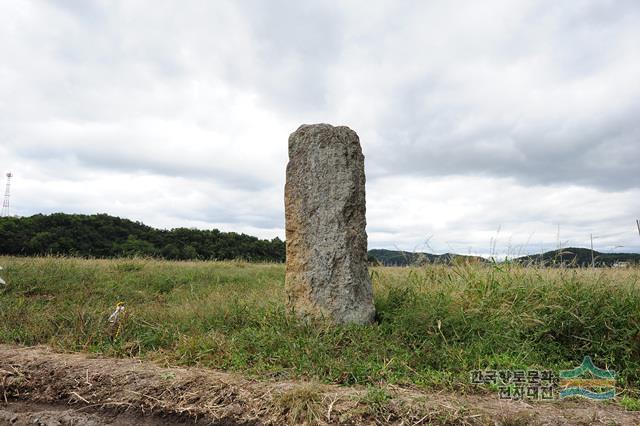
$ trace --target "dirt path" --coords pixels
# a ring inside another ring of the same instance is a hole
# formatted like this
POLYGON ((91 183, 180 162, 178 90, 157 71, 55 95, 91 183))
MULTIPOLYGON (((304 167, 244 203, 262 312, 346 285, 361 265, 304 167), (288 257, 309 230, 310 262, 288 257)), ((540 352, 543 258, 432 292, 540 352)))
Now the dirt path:
POLYGON ((494 395, 460 395, 444 393, 426 393, 411 389, 388 387, 387 392, 392 398, 375 399, 362 388, 348 388, 314 383, 249 380, 238 375, 197 368, 162 368, 152 363, 129 359, 91 358, 84 354, 67 354, 55 353, 45 347, 0 346, 0 424, 25 425, 115 425, 216 424, 237 425, 270 424, 362 424, 521 425, 640 425, 640 414, 623 411, 617 404, 585 401, 566 401, 550 403, 532 403, 501 401, 494 395))
POLYGON ((130 412, 86 410, 81 407, 72 408, 64 404, 42 404, 29 402, 13 401, 0 406, 0 425, 6 424, 15 426, 52 425, 77 425, 88 426, 111 425, 137 425, 144 426, 167 425, 191 425, 196 424, 193 419, 181 418, 174 416, 144 415, 140 413, 130 412))

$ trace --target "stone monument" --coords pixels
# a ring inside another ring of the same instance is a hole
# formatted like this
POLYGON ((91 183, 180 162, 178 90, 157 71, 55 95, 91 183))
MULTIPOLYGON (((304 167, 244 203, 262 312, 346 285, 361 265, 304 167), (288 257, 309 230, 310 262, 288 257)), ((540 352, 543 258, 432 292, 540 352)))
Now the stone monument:
POLYGON ((335 127, 328 124, 301 125, 289 138, 289 162, 287 166, 285 192, 286 244, 286 275, 285 284, 288 306, 300 317, 310 319, 323 319, 340 324, 354 323, 359 324, 372 323, 375 315, 372 287, 367 267, 367 249, 364 160, 358 136, 353 130, 344 126, 335 127))

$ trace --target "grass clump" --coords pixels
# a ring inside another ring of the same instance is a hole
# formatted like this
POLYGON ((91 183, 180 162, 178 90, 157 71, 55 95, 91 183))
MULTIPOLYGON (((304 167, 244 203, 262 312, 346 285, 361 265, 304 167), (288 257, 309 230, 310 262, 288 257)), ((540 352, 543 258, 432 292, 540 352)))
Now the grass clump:
POLYGON ((289 424, 317 424, 322 414, 322 395, 316 388, 311 385, 304 385, 286 391, 275 397, 274 401, 279 410, 284 414, 289 424))
POLYGON ((511 265, 484 265, 428 266, 417 268, 373 268, 372 273, 378 322, 370 326, 334 326, 298 322, 289 316, 284 305, 284 266, 279 264, 252 264, 241 262, 174 262, 142 259, 90 260, 67 258, 0 258, 8 284, 0 294, 0 343, 49 344, 62 349, 86 351, 115 356, 139 356, 175 364, 196 365, 237 371, 261 377, 304 378, 347 385, 410 384, 423 387, 456 388, 468 385, 470 369, 567 369, 575 367, 588 354, 598 366, 616 371, 620 386, 636 392, 640 384, 640 298, 638 269, 549 269, 511 265), (119 301, 125 302, 127 317, 117 336, 109 333, 108 317, 119 301))
POLYGON ((366 393, 361 397, 360 402, 366 405, 371 415, 376 416, 380 416, 388 411, 388 405, 393 397, 382 387, 369 385, 366 389, 366 393))
POLYGON ((620 403, 627 411, 640 411, 640 399, 635 398, 627 396, 625 396, 621 398, 620 403))

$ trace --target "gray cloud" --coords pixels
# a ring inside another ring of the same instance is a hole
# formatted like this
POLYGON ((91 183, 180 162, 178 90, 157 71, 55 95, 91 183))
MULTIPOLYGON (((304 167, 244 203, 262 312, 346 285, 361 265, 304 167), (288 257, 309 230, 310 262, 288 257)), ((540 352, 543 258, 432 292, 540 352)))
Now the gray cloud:
POLYGON ((383 132, 383 139, 396 141, 394 147, 385 146, 381 150, 386 160, 383 169, 385 174, 406 173, 419 176, 464 175, 482 174, 490 176, 515 177, 526 183, 537 184, 565 183, 613 189, 625 189, 640 187, 640 175, 635 172, 640 158, 640 124, 636 119, 640 111, 640 106, 630 105, 611 117, 593 117, 592 121, 572 122, 552 119, 547 123, 523 125, 520 120, 509 123, 486 123, 477 125, 471 130, 464 129, 468 114, 457 111, 450 115, 443 111, 414 116, 410 123, 383 132))
POLYGON ((586 0, 572 3, 548 1, 433 2, 385 1, 326 2, 194 1, 183 2, 130 0, 117 2, 59 0, 48 2, 2 3, 0 13, 0 168, 16 172, 15 204, 20 214, 59 210, 115 213, 160 226, 215 226, 282 238, 282 199, 287 135, 301 123, 326 122, 350 125, 360 134, 367 161, 371 246, 418 247, 429 234, 437 250, 476 248, 482 254, 499 225, 520 245, 533 233, 552 245, 557 223, 576 244, 588 233, 613 236, 597 240, 605 248, 621 243, 638 250, 626 228, 638 210, 640 143, 640 86, 636 85, 640 69, 640 4, 635 1, 586 0))

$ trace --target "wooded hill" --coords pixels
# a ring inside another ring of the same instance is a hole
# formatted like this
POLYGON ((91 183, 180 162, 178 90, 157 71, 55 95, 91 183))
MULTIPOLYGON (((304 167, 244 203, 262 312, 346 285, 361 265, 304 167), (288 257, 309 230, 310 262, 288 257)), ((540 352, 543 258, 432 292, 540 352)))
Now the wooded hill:
POLYGON ((50 255, 68 255, 85 257, 106 258, 137 255, 179 260, 196 259, 244 259, 252 261, 266 261, 283 262, 285 258, 285 243, 277 237, 271 240, 262 240, 248 235, 231 232, 222 232, 216 229, 206 230, 179 228, 168 230, 155 229, 141 223, 104 214, 84 215, 56 213, 49 215, 38 215, 18 218, 12 217, 0 218, 0 254, 5 255, 33 256, 50 255))
MULTIPOLYGON (((271 240, 262 240, 252 236, 230 232, 181 228, 166 230, 152 228, 141 223, 104 214, 86 215, 56 213, 49 215, 40 214, 28 217, 12 217, 0 218, 0 255, 34 256, 51 255, 65 255, 85 257, 106 258, 129 256, 149 256, 173 260, 210 259, 226 260, 239 259, 258 261, 285 262, 285 242, 276 237, 271 240)), ((449 253, 439 255, 428 253, 378 249, 373 249, 368 252, 370 263, 388 266, 465 263, 483 263, 489 261, 481 257, 460 255, 449 253)), ((547 266, 591 266, 591 250, 584 248, 566 248, 517 258, 511 261, 524 264, 541 264, 547 266)), ((611 266, 618 262, 640 263, 640 253, 603 253, 594 251, 595 266, 611 266)))
POLYGON ((462 255, 447 253, 440 255, 421 252, 412 252, 381 249, 373 249, 368 251, 370 263, 378 263, 385 266, 404 266, 430 264, 448 264, 460 262, 473 263, 483 263, 488 261, 482 257, 462 255))
MULTIPOLYGON (((370 263, 376 263, 387 266, 402 266, 432 264, 449 264, 461 262, 468 263, 480 263, 489 262, 489 260, 475 256, 467 256, 448 253, 441 255, 419 252, 412 252, 378 249, 369 250, 369 257, 370 263)), ((538 265, 552 267, 587 267, 592 265, 592 253, 590 249, 572 247, 550 251, 544 253, 519 257, 509 261, 526 265, 538 265)), ((605 253, 593 251, 594 266, 612 266, 618 263, 626 263, 630 265, 640 264, 640 253, 605 253)))
MULTIPOLYGON (((563 266, 584 267, 591 266, 592 262, 592 250, 585 248, 570 247, 546 252, 541 254, 524 256, 514 259, 515 262, 526 264, 539 264, 545 266, 563 266)), ((636 253, 604 253, 593 250, 593 262, 595 266, 612 266, 617 263, 624 262, 631 264, 636 264, 640 263, 640 254, 636 253)))

